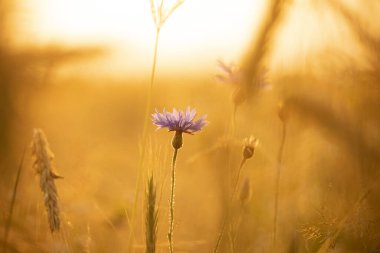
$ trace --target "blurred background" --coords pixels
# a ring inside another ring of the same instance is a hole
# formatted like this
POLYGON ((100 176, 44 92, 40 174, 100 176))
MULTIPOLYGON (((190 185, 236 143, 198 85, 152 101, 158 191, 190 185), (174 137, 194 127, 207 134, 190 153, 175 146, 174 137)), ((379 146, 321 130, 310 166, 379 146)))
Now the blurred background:
MULTIPOLYGON (((221 241, 219 252, 380 252, 379 178, 380 150, 380 26, 376 19, 380 12, 380 2, 353 0, 234 0, 186 0, 170 17, 160 32, 151 110, 192 107, 197 109, 198 116, 207 114, 208 126, 194 136, 186 135, 177 160, 176 211, 174 232, 175 252, 213 252, 227 210, 233 205, 233 218, 221 241), (238 190, 242 197, 231 203, 231 186, 242 158, 243 138, 254 135, 260 143, 251 159, 247 160, 241 172, 238 190), (276 242, 273 247, 273 231, 274 203, 277 195, 278 203, 276 242), (248 181, 248 187, 242 187, 248 181)), ((158 188, 158 229, 157 252, 167 252, 169 176, 172 151, 171 144, 172 134, 148 124, 148 144, 142 143, 144 121, 154 50, 156 31, 149 1, 117 0, 49 0, 0 0, 0 232, 9 234, 0 240, 4 252, 145 252, 144 211, 145 183, 139 190, 135 224, 131 226, 130 218, 134 212, 136 184, 141 172, 144 183, 149 171, 153 169, 158 188), (30 147, 34 128, 43 128, 51 147, 57 172, 65 178, 56 181, 61 212, 62 227, 60 233, 51 235, 30 147), (148 146, 149 153, 143 172, 138 171, 142 144, 148 146), (17 173, 21 159, 23 163, 18 183, 17 194, 12 204, 17 173), (127 242, 131 234, 134 227, 134 242, 131 250, 127 242), (10 206, 14 209, 9 223, 10 206)), ((165 1, 169 7, 177 1, 165 1)))

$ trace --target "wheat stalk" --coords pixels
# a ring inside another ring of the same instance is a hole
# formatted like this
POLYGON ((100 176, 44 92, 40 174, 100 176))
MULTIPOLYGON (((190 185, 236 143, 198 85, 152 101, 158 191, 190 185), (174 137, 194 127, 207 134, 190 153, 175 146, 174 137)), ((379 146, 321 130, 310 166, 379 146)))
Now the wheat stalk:
POLYGON ((147 183, 146 196, 146 217, 145 221, 146 229, 146 248, 145 252, 148 253, 155 253, 156 251, 157 230, 158 212, 156 202, 156 186, 154 180, 153 173, 148 179, 147 183))
POLYGON ((32 145, 32 153, 34 157, 34 162, 33 166, 36 170, 40 177, 40 188, 44 195, 44 202, 45 206, 48 216, 48 221, 50 229, 52 233, 60 230, 60 212, 58 202, 58 194, 54 179, 62 178, 56 174, 54 170, 53 161, 54 155, 50 149, 47 139, 44 133, 41 129, 34 129, 32 145))

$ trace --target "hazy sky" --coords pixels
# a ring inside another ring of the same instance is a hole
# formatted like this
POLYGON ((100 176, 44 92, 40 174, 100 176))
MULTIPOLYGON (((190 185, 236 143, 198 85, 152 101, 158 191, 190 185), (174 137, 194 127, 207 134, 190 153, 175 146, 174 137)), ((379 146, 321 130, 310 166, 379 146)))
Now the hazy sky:
MULTIPOLYGON (((103 70, 112 72, 125 69, 129 73, 143 71, 151 64, 155 34, 155 30, 151 12, 149 0, 39 0, 33 0, 23 9, 28 12, 22 24, 25 38, 33 37, 33 43, 39 44, 62 43, 73 45, 104 45, 111 48, 109 63, 103 70)), ((222 58, 228 61, 239 59, 241 53, 252 35, 254 24, 260 20, 264 8, 263 1, 257 0, 188 0, 177 9, 164 26, 160 35, 159 52, 159 66, 181 69, 188 69, 191 65, 193 70, 200 69, 215 63, 217 58, 222 58)), ((165 5, 169 6, 174 2, 165 0, 165 5)))
MULTIPOLYGON (((62 43, 74 47, 80 45, 101 45, 110 49, 108 56, 81 66, 80 71, 87 74, 140 76, 149 72, 152 60, 155 32, 149 0, 32 0, 23 4, 18 20, 21 31, 16 36, 20 44, 26 43, 39 45, 58 44, 62 43)), ((183 72, 215 71, 216 59, 238 62, 256 33, 262 21, 267 1, 257 0, 186 0, 169 19, 164 26, 160 35, 158 69, 162 73, 174 72, 178 73, 183 72)), ((334 14, 311 1, 293 0, 289 8, 284 26, 282 26, 277 40, 274 60, 281 65, 288 65, 291 59, 303 60, 311 48, 324 48, 326 43, 337 44, 347 33, 347 29, 334 19, 334 14)), ((78 71, 77 66, 72 65, 67 68, 68 73, 78 71)), ((339 43, 339 50, 345 47, 350 50, 349 45, 339 43)), ((165 0, 165 5, 170 6, 174 1, 165 0)))

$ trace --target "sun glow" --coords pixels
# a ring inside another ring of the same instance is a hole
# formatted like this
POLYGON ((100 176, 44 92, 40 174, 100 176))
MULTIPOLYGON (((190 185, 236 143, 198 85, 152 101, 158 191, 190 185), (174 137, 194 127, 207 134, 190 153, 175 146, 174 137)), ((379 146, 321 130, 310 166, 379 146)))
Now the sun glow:
MULTIPOLYGON (((126 65, 127 61, 133 59, 130 66, 142 66, 152 54, 155 32, 155 28, 151 12, 149 0, 61 0, 34 0, 32 5, 34 17, 28 28, 29 32, 32 32, 36 42, 44 44, 54 42, 60 42, 68 44, 98 44, 111 45, 118 50, 114 60, 126 65)), ((236 60, 246 44, 252 33, 252 25, 261 18, 259 14, 263 7, 262 1, 203 0, 188 0, 174 12, 165 24, 160 35, 159 54, 163 56, 161 64, 169 66, 184 67, 190 63, 203 66, 210 63, 214 64, 217 58, 236 60)), ((170 5, 171 1, 166 0, 165 4, 170 5)))

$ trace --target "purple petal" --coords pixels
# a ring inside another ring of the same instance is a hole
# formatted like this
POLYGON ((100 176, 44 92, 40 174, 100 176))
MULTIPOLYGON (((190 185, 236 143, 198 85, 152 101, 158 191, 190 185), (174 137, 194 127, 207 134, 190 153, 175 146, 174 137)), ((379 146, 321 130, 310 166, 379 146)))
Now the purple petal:
POLYGON ((205 121, 206 116, 202 116, 202 117, 191 125, 188 130, 192 132, 200 131, 202 127, 206 125, 207 124, 206 119, 205 121))
POLYGON ((206 125, 205 115, 198 120, 194 122, 193 121, 195 117, 196 113, 195 109, 191 110, 188 106, 185 111, 179 110, 173 107, 173 112, 168 112, 164 109, 162 114, 156 109, 152 116, 152 122, 159 128, 168 128, 169 131, 180 131, 191 134, 197 131, 201 130, 202 127, 206 125))
POLYGON ((218 62, 218 67, 225 72, 229 74, 232 74, 232 69, 231 65, 228 65, 226 64, 221 60, 216 61, 218 62))

